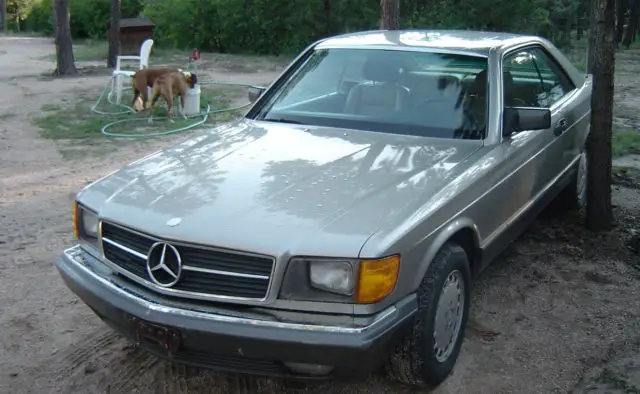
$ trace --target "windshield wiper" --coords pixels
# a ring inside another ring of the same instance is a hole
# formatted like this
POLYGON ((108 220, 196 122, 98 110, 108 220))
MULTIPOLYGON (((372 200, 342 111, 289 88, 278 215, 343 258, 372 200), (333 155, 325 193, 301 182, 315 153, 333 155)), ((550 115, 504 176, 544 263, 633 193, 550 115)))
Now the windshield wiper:
POLYGON ((283 118, 273 118, 267 119, 269 118, 265 118, 262 120, 266 121, 283 123, 296 124, 301 124, 301 122, 289 119, 283 118))

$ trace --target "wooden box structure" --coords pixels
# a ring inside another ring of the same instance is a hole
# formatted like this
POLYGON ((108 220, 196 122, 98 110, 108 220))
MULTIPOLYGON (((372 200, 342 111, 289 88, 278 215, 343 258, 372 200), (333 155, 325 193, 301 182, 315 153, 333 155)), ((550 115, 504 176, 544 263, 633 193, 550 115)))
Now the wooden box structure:
POLYGON ((141 44, 147 39, 152 38, 154 24, 149 18, 122 18, 120 22, 120 28, 119 35, 121 50, 119 55, 139 55, 141 44))

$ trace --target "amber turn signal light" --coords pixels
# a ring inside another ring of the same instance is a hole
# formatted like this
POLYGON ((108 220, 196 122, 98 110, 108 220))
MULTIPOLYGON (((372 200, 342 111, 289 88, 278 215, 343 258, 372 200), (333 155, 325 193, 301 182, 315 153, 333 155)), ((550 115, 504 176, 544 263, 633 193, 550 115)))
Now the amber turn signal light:
POLYGON ((393 255, 385 258, 372 260, 361 260, 357 285, 356 296, 356 302, 360 304, 374 303, 381 300, 390 294, 395 288, 398 277, 400 262, 400 255, 393 255))
POLYGON ((72 212, 72 220, 73 224, 74 236, 79 239, 78 219, 79 215, 78 209, 79 210, 77 201, 73 201, 72 212))

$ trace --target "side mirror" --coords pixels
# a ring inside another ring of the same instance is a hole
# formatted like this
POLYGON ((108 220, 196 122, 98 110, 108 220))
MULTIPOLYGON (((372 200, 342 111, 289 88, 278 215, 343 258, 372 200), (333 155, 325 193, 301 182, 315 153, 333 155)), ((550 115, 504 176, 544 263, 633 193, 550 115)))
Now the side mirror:
POLYGON ((248 88, 248 96, 250 103, 254 103, 262 94, 266 89, 265 87, 259 86, 252 86, 248 88))
POLYGON ((527 130, 543 130, 551 128, 551 111, 547 108, 521 107, 505 107, 503 113, 503 136, 508 136, 515 132, 527 130))

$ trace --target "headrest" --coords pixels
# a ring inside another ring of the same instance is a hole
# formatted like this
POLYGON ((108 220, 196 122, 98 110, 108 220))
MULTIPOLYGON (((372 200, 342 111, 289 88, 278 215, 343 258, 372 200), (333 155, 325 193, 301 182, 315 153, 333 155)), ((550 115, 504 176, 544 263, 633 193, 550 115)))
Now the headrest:
POLYGON ((503 77, 504 83, 506 88, 510 88, 514 85, 514 81, 513 76, 510 71, 506 70, 508 71, 503 71, 503 77))
MULTIPOLYGON (((485 69, 476 74, 474 88, 475 92, 482 92, 486 91, 487 75, 487 70, 485 69)), ((514 80, 511 72, 507 70, 508 71, 503 71, 503 78, 504 86, 505 90, 512 88, 514 84, 514 80)))
POLYGON ((438 76, 438 89, 440 90, 444 90, 450 87, 458 87, 459 85, 459 81, 456 77, 448 75, 438 76))
POLYGON ((378 82, 395 82, 399 79, 401 67, 400 62, 391 54, 380 55, 382 54, 377 54, 369 57, 366 61, 363 68, 363 76, 367 79, 378 82))

